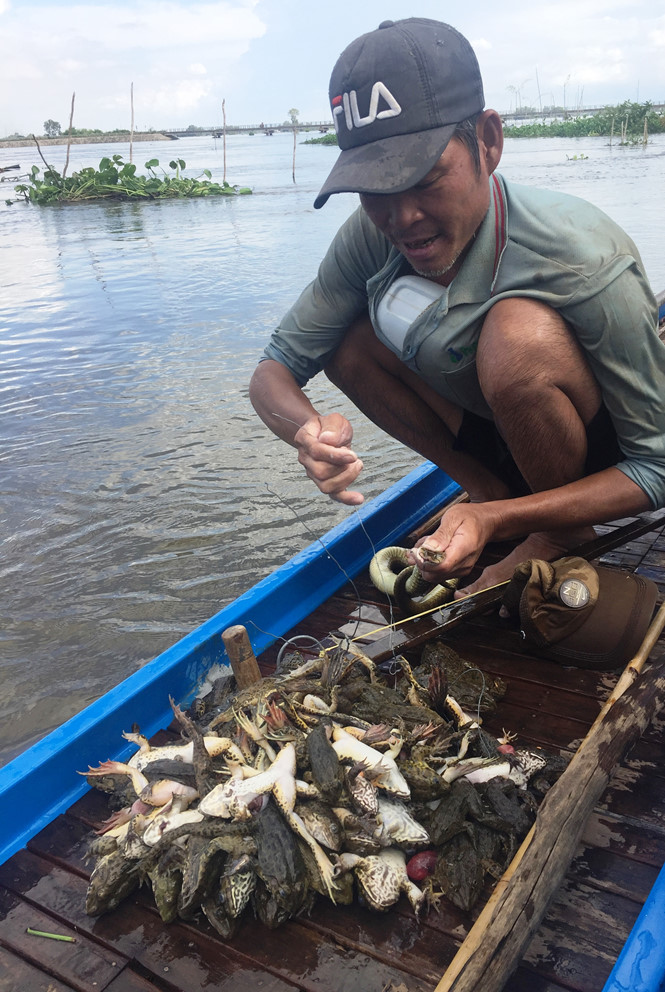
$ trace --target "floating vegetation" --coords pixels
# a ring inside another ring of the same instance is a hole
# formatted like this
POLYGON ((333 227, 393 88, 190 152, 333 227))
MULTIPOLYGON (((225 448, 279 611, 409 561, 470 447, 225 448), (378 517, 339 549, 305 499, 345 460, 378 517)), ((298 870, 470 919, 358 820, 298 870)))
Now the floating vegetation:
MULTIPOLYGON (((77 202, 101 199, 127 200, 242 195, 252 193, 251 188, 232 185, 225 181, 220 184, 211 180, 211 172, 206 168, 197 178, 189 178, 182 175, 187 163, 183 159, 172 160, 168 165, 175 173, 171 175, 161 168, 158 159, 151 159, 144 164, 148 174, 137 174, 137 166, 132 163, 125 163, 120 155, 101 158, 98 169, 87 167, 67 177, 48 164, 43 171, 34 164, 27 176, 27 181, 14 187, 19 199, 40 204, 59 202, 77 202)), ((17 201, 7 200, 8 205, 17 201)))
POLYGON ((303 142, 305 144, 329 145, 338 146, 337 134, 334 132, 330 132, 321 137, 308 139, 303 142))

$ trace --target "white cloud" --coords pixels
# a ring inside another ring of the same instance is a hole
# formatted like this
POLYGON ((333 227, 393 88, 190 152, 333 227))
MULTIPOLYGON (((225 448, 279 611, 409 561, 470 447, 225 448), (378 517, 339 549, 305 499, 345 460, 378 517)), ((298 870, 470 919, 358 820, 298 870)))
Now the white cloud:
MULTIPOLYGON (((0 1, 0 133, 37 130, 49 116, 62 122, 68 115, 72 90, 76 91, 75 127, 128 127, 129 84, 133 82, 137 120, 154 127, 219 122, 221 102, 225 98, 230 122, 283 121, 290 106, 301 107, 303 119, 322 120, 330 117, 326 94, 330 70, 338 55, 354 36, 371 29, 387 16, 384 0, 338 0, 333 18, 328 7, 303 0, 117 0, 113 2, 32 0, 0 1)), ((418 15, 435 18, 448 17, 472 41, 483 72, 488 105, 504 111, 515 103, 517 89, 523 104, 562 103, 573 105, 584 94, 584 103, 611 103, 634 98, 638 89, 643 99, 665 99, 665 16, 656 0, 505 0, 477 0, 442 15, 440 0, 419 0, 418 15)), ((391 0, 389 15, 396 19, 413 15, 413 0, 391 0)))
MULTIPOLYGON (((175 89, 167 83, 157 88, 143 90, 140 94, 140 100, 141 114, 145 115, 147 107, 151 115, 156 115, 161 121, 162 126, 169 126, 169 121, 175 115, 196 110, 204 98, 208 96, 211 90, 210 84, 201 82, 197 80, 182 80, 175 89)), ((120 96, 115 103, 122 108, 126 107, 128 98, 120 96)), ((135 101, 137 97, 135 89, 135 101)))

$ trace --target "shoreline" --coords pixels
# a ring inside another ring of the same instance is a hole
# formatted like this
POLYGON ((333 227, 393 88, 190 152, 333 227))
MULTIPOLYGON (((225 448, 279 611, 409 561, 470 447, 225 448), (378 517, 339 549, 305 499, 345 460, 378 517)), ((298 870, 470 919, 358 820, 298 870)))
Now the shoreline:
MULTIPOLYGON (((75 136, 70 139, 70 144, 95 144, 118 143, 129 143, 130 135, 128 131, 124 134, 106 134, 83 136, 75 136)), ((133 142, 158 141, 173 141, 170 137, 160 132, 135 132, 132 138, 133 142)), ((34 138, 23 138, 21 139, 0 139, 0 148, 25 147, 36 147, 34 138)), ((49 146, 58 145, 66 147, 68 143, 67 135, 60 135, 54 138, 42 137, 37 138, 40 146, 49 146)))

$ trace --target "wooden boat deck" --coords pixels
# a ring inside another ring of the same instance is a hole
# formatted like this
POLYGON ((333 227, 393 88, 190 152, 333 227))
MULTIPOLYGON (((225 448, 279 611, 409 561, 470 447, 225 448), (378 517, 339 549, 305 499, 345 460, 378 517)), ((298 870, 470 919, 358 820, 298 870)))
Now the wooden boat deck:
MULTIPOLYGON (((248 918, 232 941, 223 942, 206 922, 162 924, 148 890, 141 890, 112 913, 96 919, 85 915, 84 900, 90 869, 83 858, 93 827, 108 814, 103 795, 92 791, 54 821, 0 869, 0 992, 191 992, 259 990, 269 992, 432 992, 469 929, 473 918, 442 900, 439 912, 417 920, 404 900, 386 915, 355 907, 336 907, 320 899, 311 914, 273 931, 248 918), (77 938, 72 944, 26 934, 27 927, 77 938)), ((617 771, 586 826, 578 854, 520 966, 505 988, 513 992, 597 992, 601 990, 665 858, 665 736, 656 720, 617 771)), ((519 742, 571 753, 589 728, 616 677, 560 667, 529 656, 516 633, 505 628, 495 613, 466 621, 447 634, 447 641, 466 659, 503 678, 509 687, 495 719, 485 725, 497 733, 504 726, 519 735, 519 742)), ((292 632, 322 637, 339 630, 368 644, 385 634, 370 633, 388 621, 387 605, 365 577, 348 585, 292 632)), ((601 559, 651 577, 665 595, 665 537, 662 526, 601 559)), ((278 644, 258 659, 265 671, 274 665, 278 644)))

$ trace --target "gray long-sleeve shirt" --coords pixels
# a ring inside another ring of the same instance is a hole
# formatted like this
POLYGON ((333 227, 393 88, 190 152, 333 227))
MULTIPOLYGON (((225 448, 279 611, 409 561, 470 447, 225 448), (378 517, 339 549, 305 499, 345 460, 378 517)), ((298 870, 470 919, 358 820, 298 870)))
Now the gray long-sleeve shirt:
POLYGON ((657 306, 634 243, 609 217, 588 202, 569 195, 516 185, 495 174, 490 179, 490 209, 452 285, 411 324, 400 346, 384 335, 376 315, 380 300, 396 279, 411 272, 408 263, 359 208, 338 231, 314 279, 284 318, 265 350, 265 355, 287 366, 301 386, 322 369, 334 352, 349 326, 367 307, 378 337, 432 388, 461 407, 492 419, 476 376, 475 353, 485 314, 498 299, 523 296, 539 300, 558 310, 576 334, 598 382, 625 457, 617 466, 647 494, 655 508, 665 505, 665 347, 657 334, 657 306))

